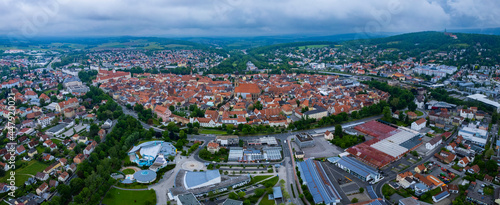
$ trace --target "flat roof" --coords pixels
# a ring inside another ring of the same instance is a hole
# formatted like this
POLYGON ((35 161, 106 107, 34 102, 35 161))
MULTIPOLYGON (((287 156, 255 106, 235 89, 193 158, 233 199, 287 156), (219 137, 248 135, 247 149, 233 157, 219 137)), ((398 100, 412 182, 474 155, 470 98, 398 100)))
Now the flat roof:
POLYGON ((296 135, 297 139, 301 142, 310 141, 314 140, 313 139, 311 135, 306 133, 301 133, 296 135))
POLYGON ((206 170, 208 171, 198 172, 194 172, 188 171, 185 175, 185 185, 187 189, 201 185, 210 181, 221 177, 219 170, 206 170))
POLYGON ((65 128, 68 124, 64 123, 61 123, 47 130, 47 132, 51 132, 54 133, 59 131, 65 128))
POLYGON ((277 198, 281 198, 283 197, 281 189, 281 187, 277 186, 279 187, 273 187, 273 195, 275 199, 277 198))
POLYGON ((324 202, 325 204, 332 203, 339 203, 341 198, 341 197, 326 174, 322 166, 319 162, 309 159, 298 163, 302 179, 306 182, 309 189, 313 197, 314 203, 319 203, 324 202))
POLYGON ((473 99, 490 105, 498 108, 500 107, 500 103, 498 103, 498 102, 487 99, 485 95, 479 94, 475 94, 467 96, 467 98, 473 99))
POLYGON ((182 204, 191 205, 200 205, 199 201, 196 198, 193 193, 185 193, 187 194, 179 195, 178 196, 179 202, 180 200, 182 204))
POLYGON ((366 165, 351 157, 342 157, 336 162, 338 163, 361 176, 375 175, 375 176, 380 174, 373 168, 366 165))

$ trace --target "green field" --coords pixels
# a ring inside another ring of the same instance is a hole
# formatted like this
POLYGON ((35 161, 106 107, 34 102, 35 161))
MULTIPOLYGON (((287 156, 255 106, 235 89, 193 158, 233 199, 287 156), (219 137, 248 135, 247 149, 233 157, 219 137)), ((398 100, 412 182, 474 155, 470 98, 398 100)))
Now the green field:
POLYGON ((262 199, 259 204, 260 205, 274 205, 275 203, 275 201, 274 200, 270 200, 268 199, 268 195, 266 192, 262 198, 262 199))
POLYGON ((166 45, 165 45, 162 47, 169 48, 184 47, 193 47, 189 45, 175 44, 168 44, 166 45))
POLYGON ((136 173, 135 172, 135 170, 131 169, 126 169, 122 171, 123 173, 127 175, 132 174, 136 173))
POLYGON ((321 48, 329 46, 330 45, 309 45, 307 46, 299 46, 298 49, 303 50, 301 49, 312 48, 321 48))
MULTIPOLYGON (((26 180, 32 176, 27 175, 29 174, 32 175, 36 175, 37 172, 41 172, 42 171, 49 166, 43 163, 39 162, 35 160, 31 160, 33 161, 28 162, 28 165, 16 170, 15 169, 16 175, 15 174, 16 179, 15 181, 17 186, 23 185, 26 180)), ((11 176, 7 174, 4 177, 0 178, 0 182, 5 183, 7 182, 7 179, 11 176)))
POLYGON ((258 176, 253 176, 251 180, 250 184, 254 184, 255 183, 266 179, 273 176, 274 175, 260 175, 258 176))
POLYGON ((114 188, 112 188, 106 195, 102 203, 108 205, 118 205, 127 204, 131 205, 134 204, 141 205, 156 204, 156 194, 154 190, 136 191, 121 190, 114 188))
POLYGON ((60 145, 61 144, 61 140, 57 139, 51 139, 56 145, 60 145))
POLYGON ((216 130, 210 130, 204 129, 202 130, 198 133, 203 134, 216 134, 223 135, 228 133, 226 131, 216 130))

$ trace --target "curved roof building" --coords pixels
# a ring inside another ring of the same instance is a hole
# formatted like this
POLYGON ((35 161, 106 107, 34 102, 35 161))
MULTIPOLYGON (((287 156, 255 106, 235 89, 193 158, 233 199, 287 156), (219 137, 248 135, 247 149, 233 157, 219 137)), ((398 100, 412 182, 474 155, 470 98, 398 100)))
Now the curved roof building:
POLYGON ((153 182, 156 178, 157 176, 156 172, 149 170, 142 170, 137 172, 133 175, 133 176, 135 180, 139 183, 149 183, 153 182))
POLYGON ((192 172, 190 171, 186 172, 184 179, 184 185, 186 189, 192 189, 213 185, 221 182, 221 176, 219 172, 219 170, 207 170, 209 171, 201 172, 192 172))

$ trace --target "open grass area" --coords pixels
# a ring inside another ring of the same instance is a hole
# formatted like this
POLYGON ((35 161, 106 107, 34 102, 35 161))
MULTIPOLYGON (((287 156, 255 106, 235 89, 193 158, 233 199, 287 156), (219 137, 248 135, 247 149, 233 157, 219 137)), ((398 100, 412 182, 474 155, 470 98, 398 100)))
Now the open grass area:
MULTIPOLYGON (((16 185, 21 185, 32 176, 29 175, 36 175, 37 172, 41 172, 42 171, 50 165, 48 165, 43 163, 35 160, 31 160, 33 161, 28 162, 28 165, 14 171, 17 173, 15 174, 16 180, 15 178, 16 185)), ((7 182, 7 179, 11 176, 7 173, 4 177, 0 178, 0 182, 5 183, 7 182)))
POLYGON ((275 203, 275 201, 273 200, 269 200, 268 198, 268 194, 264 194, 263 198, 262 199, 259 204, 260 205, 274 205, 275 203))
POLYGON ((136 173, 135 172, 135 170, 131 169, 126 169, 122 171, 123 173, 127 175, 132 174, 136 173))
POLYGON ((203 134, 216 134, 223 135, 228 133, 226 131, 218 130, 214 130, 204 129, 202 130, 198 133, 203 134))
POLYGON ((114 188, 112 188, 106 195, 102 203, 108 205, 120 205, 125 204, 136 205, 141 205, 156 204, 156 194, 154 190, 136 191, 121 190, 114 188))
POLYGON ((56 145, 60 145, 61 144, 61 140, 57 139, 51 139, 56 145))
POLYGON ((253 184, 257 182, 261 181, 273 176, 274 175, 261 175, 257 176, 253 176, 250 183, 253 184))

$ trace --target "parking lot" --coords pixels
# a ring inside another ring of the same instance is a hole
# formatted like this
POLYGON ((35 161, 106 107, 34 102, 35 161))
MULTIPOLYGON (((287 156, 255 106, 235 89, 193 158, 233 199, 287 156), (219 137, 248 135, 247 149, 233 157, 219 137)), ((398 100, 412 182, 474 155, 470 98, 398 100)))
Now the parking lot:
POLYGON ((301 150, 305 153, 305 157, 308 158, 315 157, 313 158, 331 157, 336 156, 343 152, 344 150, 332 144, 326 140, 324 139, 323 135, 317 137, 313 137, 315 145, 312 147, 303 148, 301 149, 296 143, 292 143, 293 149, 294 147, 296 151, 301 150))
POLYGON ((342 198, 342 204, 350 204, 350 200, 353 198, 364 199, 364 198, 369 199, 366 191, 363 193, 359 194, 359 188, 363 188, 366 190, 367 183, 363 181, 349 173, 348 173, 329 162, 322 162, 322 164, 328 177, 333 183, 335 187, 338 191, 342 198))

